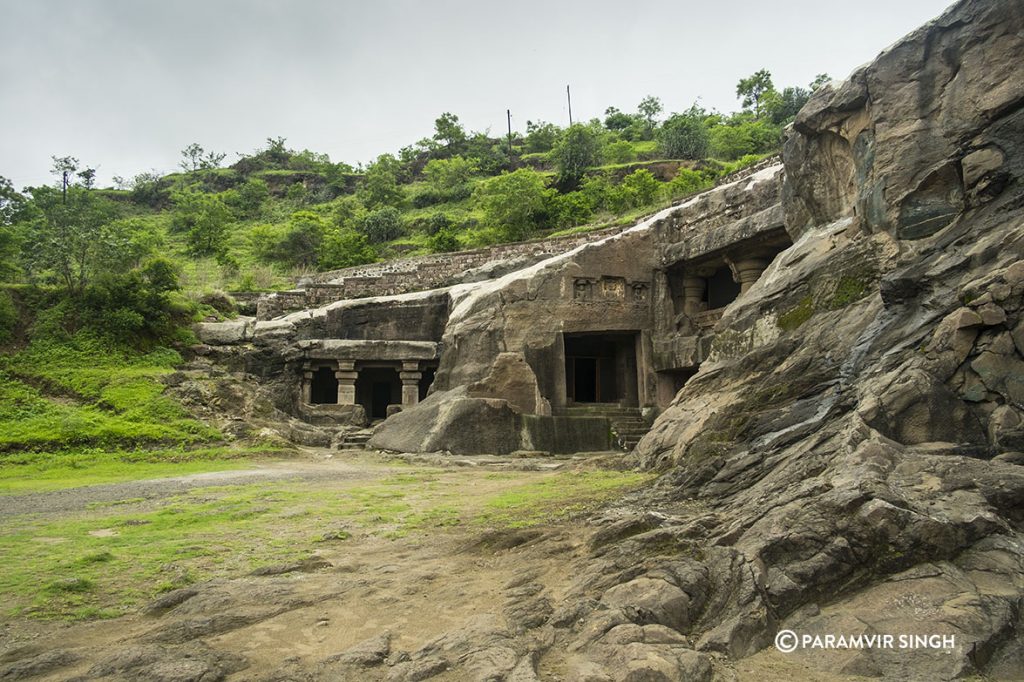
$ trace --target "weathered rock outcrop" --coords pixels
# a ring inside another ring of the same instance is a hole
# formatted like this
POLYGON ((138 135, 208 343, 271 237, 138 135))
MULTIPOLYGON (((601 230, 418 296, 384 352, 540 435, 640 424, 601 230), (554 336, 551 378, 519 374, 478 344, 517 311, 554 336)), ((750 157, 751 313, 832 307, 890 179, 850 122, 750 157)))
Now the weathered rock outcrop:
MULTIPOLYGON (((1000 678, 1019 674, 1024 644, 1020 638, 1024 600, 1024 470, 1016 463, 1024 423, 1022 331, 1024 327, 1024 82, 1018 70, 1024 47, 1024 8, 1018 3, 963 2, 884 53, 845 82, 821 89, 798 117, 785 142, 784 221, 795 242, 722 317, 709 357, 641 442, 635 455, 641 465, 666 471, 650 497, 664 505, 701 503, 697 519, 679 514, 660 528, 602 548, 602 559, 580 578, 580 596, 611 595, 640 581, 666 580, 689 598, 673 626, 694 638, 697 649, 747 655, 769 644, 780 627, 807 634, 954 634, 953 649, 796 651, 805 664, 846 673, 912 679, 946 679, 980 671, 1000 678), (638 563, 627 557, 655 555, 638 563)), ((582 640, 589 629, 622 622, 663 622, 657 614, 680 597, 656 598, 645 614, 594 612, 579 634, 584 652, 601 648, 582 640)))

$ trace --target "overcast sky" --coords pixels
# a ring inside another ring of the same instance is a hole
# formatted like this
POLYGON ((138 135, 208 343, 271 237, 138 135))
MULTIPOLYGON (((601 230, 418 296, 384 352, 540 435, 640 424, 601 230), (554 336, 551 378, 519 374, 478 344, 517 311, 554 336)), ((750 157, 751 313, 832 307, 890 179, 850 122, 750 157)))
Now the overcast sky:
POLYGON ((685 109, 699 97, 704 106, 730 112, 737 108, 735 82, 762 67, 771 70, 776 86, 806 85, 821 71, 840 78, 946 8, 948 0, 859 0, 854 4, 803 0, 672 0, 521 0, 503 3, 474 0, 374 0, 353 3, 336 0, 0 0, 0 172, 19 187, 49 182, 50 156, 72 155, 99 170, 100 184, 148 170, 171 171, 190 142, 228 154, 227 163, 263 145, 266 137, 284 136, 289 147, 328 153, 333 161, 364 162, 432 134, 433 120, 445 110, 457 114, 468 129, 503 132, 506 108, 511 109, 514 129, 523 130, 528 119, 567 123, 565 85, 571 83, 574 120, 599 117, 609 105, 631 112, 647 93, 661 97, 667 111, 685 109))

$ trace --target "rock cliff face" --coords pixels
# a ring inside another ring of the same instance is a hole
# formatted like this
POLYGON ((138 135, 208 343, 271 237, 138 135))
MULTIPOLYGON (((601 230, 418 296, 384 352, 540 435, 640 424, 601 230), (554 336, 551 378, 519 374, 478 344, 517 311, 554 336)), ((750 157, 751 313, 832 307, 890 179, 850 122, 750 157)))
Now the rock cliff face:
MULTIPOLYGON (((981 670, 998 678, 1018 676, 1024 667, 1024 454, 1024 165, 1024 83, 1019 66, 1024 49, 1024 6, 1019 3, 963 2, 885 52, 845 82, 820 89, 800 114, 785 140, 784 224, 795 242, 724 315, 708 357, 635 451, 640 465, 665 471, 657 486, 664 509, 695 504, 702 513, 631 526, 640 533, 601 549, 602 559, 581 582, 605 601, 625 584, 666 605, 646 581, 679 588, 687 599, 686 625, 664 622, 655 607, 645 616, 694 636, 697 648, 746 655, 768 645, 780 627, 811 634, 955 634, 952 652, 889 650, 795 652, 815 668, 891 678, 945 679, 981 670), (656 552, 667 544, 682 550, 673 556, 633 563, 626 558, 656 552)), ((592 629, 640 619, 624 608, 592 614, 592 629)))

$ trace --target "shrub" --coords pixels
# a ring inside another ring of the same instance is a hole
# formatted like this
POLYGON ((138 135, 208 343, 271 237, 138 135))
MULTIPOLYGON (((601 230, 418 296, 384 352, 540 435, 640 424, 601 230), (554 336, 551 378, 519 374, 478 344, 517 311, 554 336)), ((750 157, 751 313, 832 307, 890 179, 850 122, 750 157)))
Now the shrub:
POLYGON ((627 163, 635 160, 636 156, 633 146, 629 141, 621 140, 606 145, 604 152, 605 158, 612 163, 627 163))
POLYGON ((221 197, 188 190, 174 194, 175 209, 172 215, 172 230, 186 233, 189 250, 195 255, 214 255, 224 250, 228 224, 231 219, 231 213, 221 197))
POLYGON ((404 198, 404 192, 398 184, 398 175, 401 170, 401 164, 394 156, 386 154, 381 156, 365 171, 360 191, 366 206, 376 208, 387 206, 397 206, 401 204, 404 198))
POLYGON ((348 196, 335 201, 333 207, 333 222, 340 227, 354 229, 367 213, 365 206, 361 203, 359 199, 353 196, 348 196))
POLYGON ((512 172, 503 174, 485 181, 478 186, 475 195, 477 203, 484 212, 485 221, 492 227, 499 229, 507 240, 524 239, 536 228, 545 215, 546 202, 550 192, 546 189, 544 177, 539 173, 530 169, 522 168, 512 172))
POLYGON ((614 189, 609 179, 606 175, 590 175, 583 182, 580 191, 585 195, 592 210, 610 209, 610 197, 614 189))
POLYGON ((448 159, 435 159, 428 162, 423 169, 423 174, 432 189, 441 193, 449 192, 464 186, 476 170, 474 163, 460 156, 454 156, 448 159))
POLYGON ((685 168, 680 168, 674 178, 668 183, 670 193, 674 196, 683 196, 707 189, 714 185, 714 180, 703 173, 685 168))
POLYGON ((130 197, 132 202, 138 205, 142 205, 155 208, 167 199, 166 192, 160 188, 160 176, 154 172, 139 173, 132 179, 130 197))
POLYGON ((442 253, 453 252, 459 250, 460 244, 454 232, 446 228, 440 230, 429 238, 428 244, 431 251, 437 253, 442 253))
POLYGON ((141 268, 124 273, 105 273, 85 290, 80 303, 83 324, 97 334, 119 342, 127 342, 136 345, 147 345, 153 342, 165 342, 174 338, 179 327, 189 321, 193 310, 174 305, 168 293, 179 289, 176 271, 172 263, 163 259, 154 259, 141 268))
POLYGON ((250 217, 258 216, 264 204, 269 197, 269 190, 266 182, 258 178, 251 178, 237 190, 238 206, 243 215, 250 217))
POLYGON ((567 129, 559 142, 551 152, 551 158, 558 170, 559 185, 563 188, 573 188, 577 187, 585 172, 589 168, 600 164, 602 142, 599 131, 588 125, 574 124, 567 129))
POLYGON ((622 186, 629 198, 629 203, 634 207, 641 207, 653 203, 663 185, 646 169, 639 169, 623 178, 622 186))
POLYGON ((318 262, 322 269, 333 269, 353 266, 376 261, 376 253, 363 235, 353 230, 343 228, 330 230, 325 235, 320 250, 318 262))
POLYGON ((555 195, 552 199, 552 213, 555 217, 556 224, 559 228, 572 227, 586 223, 593 216, 593 209, 587 195, 580 191, 555 195))
POLYGON ((733 160, 749 154, 763 154, 777 150, 781 141, 781 128, 761 119, 760 121, 742 121, 726 125, 715 126, 710 132, 711 142, 711 153, 716 158, 726 160, 733 160))
POLYGON ((251 228, 248 235, 249 247, 254 257, 263 262, 269 263, 275 260, 277 253, 277 245, 281 241, 282 231, 278 226, 265 224, 261 224, 251 228))
POLYGON ((209 306, 222 315, 234 315, 237 311, 236 304, 233 298, 225 292, 219 291, 211 291, 203 293, 199 298, 200 304, 209 306))
POLYGON ((307 189, 304 184, 300 182, 296 182, 288 186, 288 187, 285 193, 286 198, 290 201, 297 202, 302 202, 307 196, 307 189))
POLYGON ((429 235, 434 235, 452 226, 453 222, 446 213, 433 213, 426 221, 426 230, 429 235))
POLYGON ((301 266, 310 266, 316 264, 319 250, 327 227, 326 221, 319 215, 310 211, 300 211, 293 214, 289 219, 287 228, 281 240, 276 247, 276 259, 284 263, 301 266))
POLYGON ((425 188, 414 195, 411 200, 414 207, 419 208, 425 208, 433 205, 461 201, 471 196, 472 190, 468 184, 464 184, 448 189, 425 188))
POLYGON ((371 244, 379 244, 399 238, 405 233, 401 221, 401 214, 395 207, 386 206, 370 212, 362 221, 359 226, 359 230, 371 244))
POLYGON ((18 318, 18 314, 12 297, 9 291, 0 289, 0 344, 4 344, 8 342, 13 338, 15 326, 18 318))
POLYGON ((658 133, 658 142, 663 155, 669 158, 694 159, 700 159, 706 156, 710 147, 710 136, 706 125, 698 117, 680 114, 676 114, 665 121, 658 133))
POLYGON ((527 134, 525 138, 525 148, 528 153, 546 152, 552 149, 556 143, 560 133, 560 129, 553 124, 541 121, 527 121, 527 134))
POLYGON ((711 131, 711 153, 716 158, 727 160, 731 160, 752 152, 754 145, 748 126, 737 126, 724 125, 714 127, 711 131))
POLYGON ((608 107, 605 112, 604 126, 609 130, 613 130, 620 131, 629 128, 635 121, 635 117, 625 113, 614 107, 608 107))

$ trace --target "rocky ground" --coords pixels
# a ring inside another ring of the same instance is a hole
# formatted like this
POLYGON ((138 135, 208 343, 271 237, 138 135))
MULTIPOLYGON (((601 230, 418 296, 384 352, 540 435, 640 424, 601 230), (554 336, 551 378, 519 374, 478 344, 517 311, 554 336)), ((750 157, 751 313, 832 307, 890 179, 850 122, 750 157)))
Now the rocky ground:
MULTIPOLYGON (((587 679, 574 650, 557 644, 568 636, 601 637, 584 631, 581 616, 588 608, 577 599, 592 577, 580 571, 601 555, 612 538, 669 522, 662 514, 631 515, 618 499, 585 515, 521 528, 463 525, 437 527, 399 537, 385 537, 373 526, 316 546, 316 553, 302 560, 266 566, 251 574, 206 580, 164 594, 121 618, 73 624, 7 617, 0 627, 0 679, 209 681, 216 680, 506 680, 514 681, 587 679)), ((354 486, 408 476, 419 470, 402 460, 309 451, 306 458, 223 473, 105 485, 51 493, 0 497, 6 519, 24 517, 77 521, 100 515, 110 499, 130 500, 134 512, 158 507, 186 490, 258 486, 328 487, 342 494, 354 486)), ((734 666, 723 658, 694 653, 685 637, 652 621, 647 625, 619 625, 604 637, 640 641, 659 656, 622 662, 622 669, 649 675, 629 679, 657 679, 666 653, 690 651, 684 658, 699 680, 714 670, 721 679, 754 679, 765 674, 816 680, 850 679, 813 672, 795 660, 767 653, 734 666)), ((434 493, 477 499, 551 474, 530 470, 536 463, 484 458, 474 466, 448 467, 434 493)), ((636 594, 623 595, 635 610, 668 588, 646 585, 636 594)), ((692 503, 676 507, 679 514, 693 515, 700 509, 692 503)), ((575 468, 580 462, 562 461, 562 467, 575 468)))

